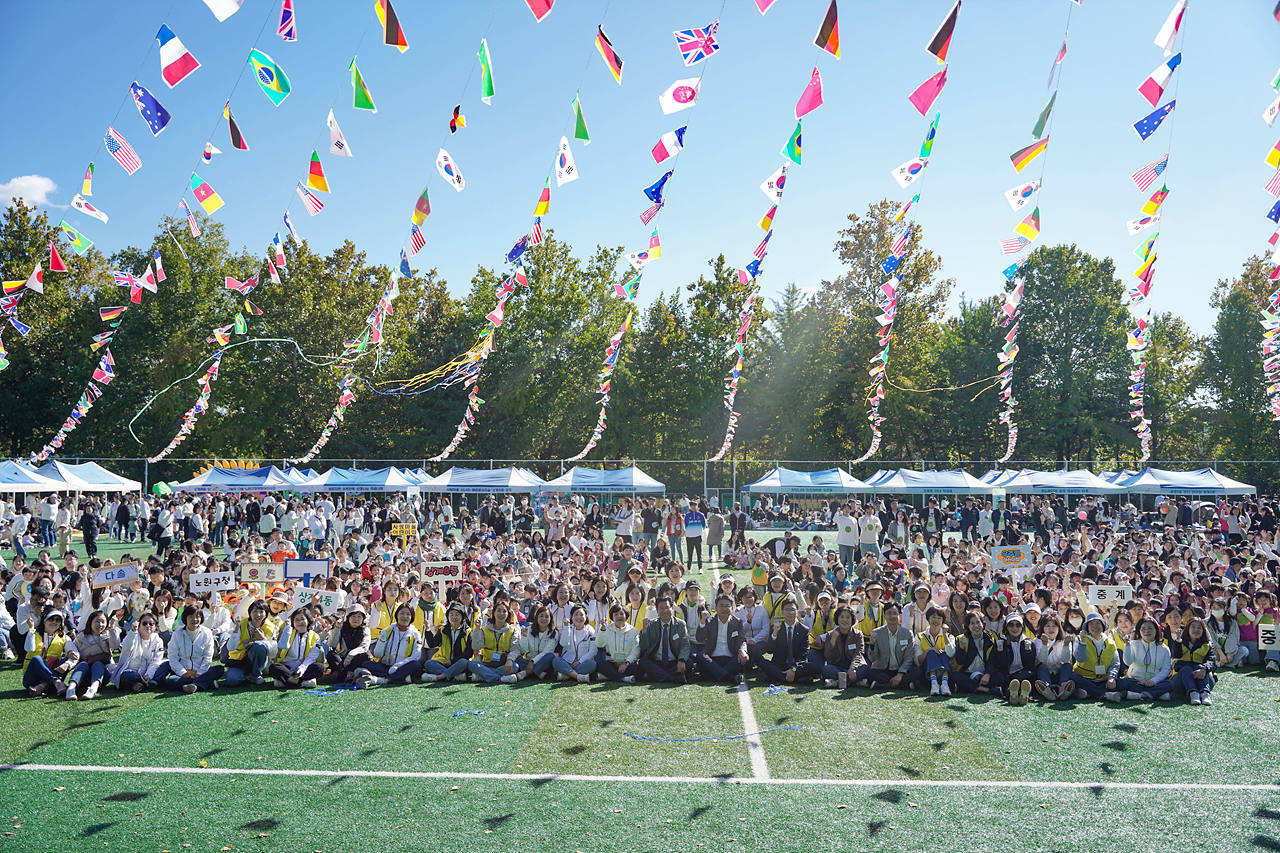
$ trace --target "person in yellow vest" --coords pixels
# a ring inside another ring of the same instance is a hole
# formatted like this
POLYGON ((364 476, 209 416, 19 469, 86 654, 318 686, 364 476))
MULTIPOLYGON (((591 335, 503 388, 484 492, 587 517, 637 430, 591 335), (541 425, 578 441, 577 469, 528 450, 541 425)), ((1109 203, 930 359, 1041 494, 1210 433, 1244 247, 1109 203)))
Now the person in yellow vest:
POLYGON ((628 585, 625 595, 626 607, 628 615, 628 622, 636 628, 637 632, 642 631, 649 621, 647 614, 647 603, 643 589, 637 584, 633 583, 628 585))
POLYGON ((520 633, 518 626, 511 620, 509 603, 499 598, 489 612, 489 621, 480 628, 473 630, 471 638, 474 655, 468 666, 471 673, 476 679, 491 682, 516 683, 514 659, 513 653, 517 650, 520 633))
POLYGON ((288 624, 282 629, 277 642, 278 650, 268 669, 268 674, 274 679, 274 686, 278 689, 289 687, 315 688, 324 671, 318 634, 312 630, 314 621, 307 608, 298 608, 291 616, 288 624))
POLYGON ((1094 699, 1105 698, 1109 701, 1119 701, 1120 695, 1117 691, 1118 676, 1122 660, 1113 635, 1107 629, 1106 621, 1100 613, 1094 612, 1086 617, 1084 631, 1075 643, 1074 658, 1071 680, 1075 685, 1075 691, 1094 699))
POLYGON ((836 628, 835 600, 829 591, 824 590, 818 593, 815 609, 812 616, 813 620, 809 633, 809 649, 808 658, 811 663, 820 668, 825 667, 828 663, 824 655, 825 635, 836 628))
POLYGON ((873 581, 866 586, 866 601, 855 611, 858 616, 856 626, 867 640, 871 639, 875 630, 885 624, 883 595, 884 589, 882 584, 878 581, 873 581))
POLYGON ((928 627, 916 636, 916 660, 930 680, 930 695, 951 696, 949 681, 950 660, 955 654, 954 640, 945 630, 946 614, 942 609, 931 605, 926 612, 928 627))
POLYGON ((414 608, 407 604, 400 604, 395 611, 395 623, 383 631, 372 647, 372 660, 356 672, 356 683, 366 688, 400 682, 409 684, 415 675, 421 672, 422 664, 419 658, 423 641, 421 635, 413 624, 414 608))
POLYGON ((29 619, 25 649, 27 654, 22 667, 22 682, 30 698, 39 696, 51 685, 59 697, 66 695, 67 688, 61 679, 76 665, 79 656, 75 644, 66 633, 63 613, 48 607, 38 620, 29 619))
POLYGON ((265 683, 265 671, 269 661, 277 652, 275 637, 279 634, 280 623, 270 616, 268 604, 261 600, 256 600, 249 606, 247 616, 240 621, 234 648, 229 648, 227 654, 225 685, 231 687, 247 682, 257 685, 265 683))
POLYGON ((428 631, 439 628, 445 621, 445 606, 438 600, 436 583, 431 579, 427 579, 421 587, 415 610, 414 625, 425 638, 428 631))
POLYGON ((372 603, 369 621, 372 641, 379 639, 381 632, 396 623, 395 613, 400 603, 400 592, 401 588, 398 582, 390 580, 382 588, 382 598, 372 603))
MULTIPOLYGON (((799 602, 794 592, 788 588, 787 577, 782 571, 776 571, 769 576, 768 590, 764 593, 761 603, 767 613, 771 626, 775 627, 783 622, 783 604, 789 600, 796 604, 799 613, 799 602)), ((819 669, 822 664, 818 664, 819 669)))
POLYGON ((1215 683, 1214 673, 1218 662, 1217 649, 1202 618, 1196 615, 1186 626, 1181 634, 1172 641, 1170 648, 1175 676, 1175 681, 1188 696, 1191 705, 1213 705, 1211 694, 1215 683))
POLYGON ((427 683, 443 681, 463 681, 467 679, 468 666, 471 654, 469 615, 465 607, 456 602, 449 606, 446 612, 446 623, 423 636, 426 649, 435 649, 434 653, 423 664, 422 682, 427 683))

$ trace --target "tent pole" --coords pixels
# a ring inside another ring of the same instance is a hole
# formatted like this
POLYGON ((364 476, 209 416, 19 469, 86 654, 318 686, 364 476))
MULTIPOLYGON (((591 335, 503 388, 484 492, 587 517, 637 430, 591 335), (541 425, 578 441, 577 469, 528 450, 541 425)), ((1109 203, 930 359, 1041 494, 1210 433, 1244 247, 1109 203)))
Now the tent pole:
POLYGON ((144 469, 143 494, 145 495, 149 487, 149 461, 144 458, 144 469))

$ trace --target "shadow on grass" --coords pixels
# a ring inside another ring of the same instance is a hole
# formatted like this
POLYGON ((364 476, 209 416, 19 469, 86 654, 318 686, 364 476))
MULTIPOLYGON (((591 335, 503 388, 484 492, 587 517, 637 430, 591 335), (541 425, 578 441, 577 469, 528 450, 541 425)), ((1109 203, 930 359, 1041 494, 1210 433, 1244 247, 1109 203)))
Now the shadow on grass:
POLYGON ((483 821, 486 826, 491 830, 496 829, 501 826, 514 817, 514 813, 508 813, 508 814, 486 818, 483 821))
POLYGON ((120 822, 114 822, 93 824, 85 827, 81 832, 82 837, 91 837, 112 828, 120 822))
POLYGON ((249 822, 240 826, 239 829, 243 831, 270 831, 279 826, 279 821, 269 819, 261 819, 249 822))
POLYGON ((150 795, 149 792, 131 791, 122 791, 104 798, 103 802, 135 802, 143 799, 150 795))

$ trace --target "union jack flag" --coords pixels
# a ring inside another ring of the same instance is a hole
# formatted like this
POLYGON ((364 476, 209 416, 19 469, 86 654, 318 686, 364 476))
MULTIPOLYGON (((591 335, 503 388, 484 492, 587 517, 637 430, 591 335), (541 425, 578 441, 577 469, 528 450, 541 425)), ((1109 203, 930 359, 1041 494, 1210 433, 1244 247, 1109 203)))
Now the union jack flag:
POLYGON ((116 284, 120 286, 134 287, 139 286, 139 282, 135 276, 126 272, 114 271, 113 276, 116 284))
POLYGON ((686 66, 691 66, 706 59, 720 49, 714 38, 720 21, 716 20, 705 27, 673 32, 686 66))
POLYGON ((412 226, 410 238, 410 255, 416 255, 425 245, 425 239, 419 227, 416 224, 412 226))
POLYGON ((530 246, 537 245, 544 241, 541 217, 536 217, 534 221, 530 236, 530 246))

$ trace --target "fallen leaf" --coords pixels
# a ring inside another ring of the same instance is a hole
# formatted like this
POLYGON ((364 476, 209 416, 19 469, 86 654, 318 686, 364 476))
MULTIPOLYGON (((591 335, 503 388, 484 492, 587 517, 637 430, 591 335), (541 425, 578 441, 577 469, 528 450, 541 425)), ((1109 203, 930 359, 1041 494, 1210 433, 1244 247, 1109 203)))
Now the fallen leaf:
POLYGON ((836 809, 841 810, 847 809, 848 808, 847 804, 840 804, 836 806, 836 809))
POLYGON ((201 760, 199 763, 201 767, 203 767, 207 768, 209 763, 205 760, 201 760))
POLYGON ((60 792, 65 790, 65 789, 64 785, 59 787, 55 787, 53 790, 56 792, 60 792))
POLYGON ((493 834, 493 831, 491 830, 486 830, 485 829, 484 834, 493 834))
POLYGON ((119 757, 123 757, 126 755, 123 753, 119 753, 118 755, 119 757))
POLYGON ((739 820, 744 822, 748 819, 745 817, 739 817, 739 820))
POLYGON ((460 790, 460 786, 453 786, 449 789, 452 791, 456 791, 460 790))
POLYGON ((259 833, 254 837, 259 838, 265 838, 270 837, 270 833, 264 832, 260 833, 259 833))
POLYGON ((618 814, 622 813, 622 810, 621 809, 615 809, 612 811, 616 814, 618 814))
POLYGON ((736 839, 732 837, 728 837, 730 838, 726 838, 727 842, 732 843, 736 841, 736 839))
POLYGON ((482 748, 477 748, 476 752, 479 753, 481 753, 485 750, 482 748))
POLYGON ((913 808, 918 808, 918 804, 914 802, 909 802, 908 805, 913 808))
POLYGON ((144 814, 141 812, 139 812, 134 815, 135 816, 141 816, 144 814))
POLYGON ((429 741, 433 741, 436 740, 432 737, 428 737, 427 740, 429 741))
POLYGON ((222 851, 229 851, 233 849, 233 846, 229 845, 228 845, 221 848, 222 851))
POLYGON ((673 823, 674 821, 674 819, 668 818, 667 820, 666 818, 666 823, 673 823))
POLYGON ((611 758, 614 756, 611 754, 607 754, 606 753, 605 758, 611 758))
POLYGON ((12 825, 14 829, 20 828, 23 825, 21 821, 12 825))

